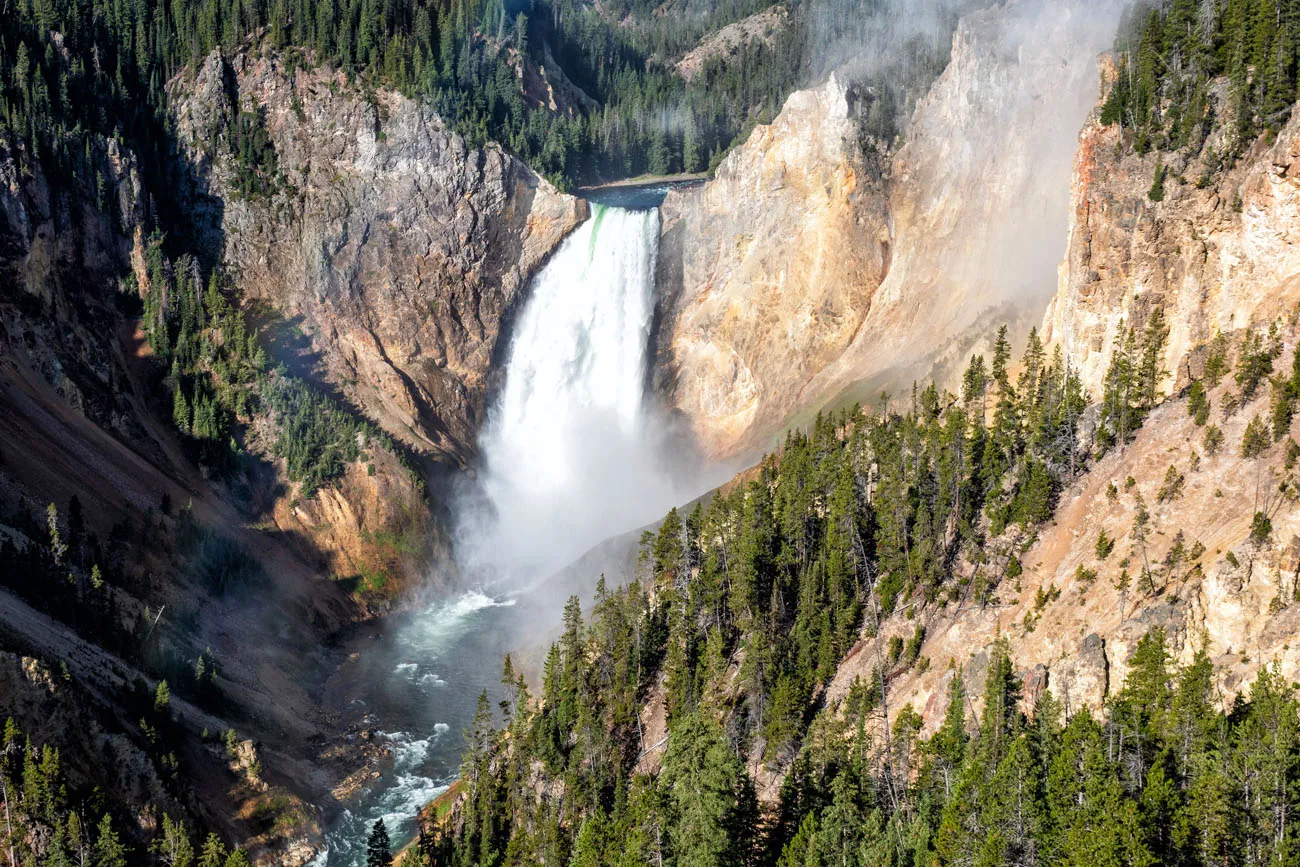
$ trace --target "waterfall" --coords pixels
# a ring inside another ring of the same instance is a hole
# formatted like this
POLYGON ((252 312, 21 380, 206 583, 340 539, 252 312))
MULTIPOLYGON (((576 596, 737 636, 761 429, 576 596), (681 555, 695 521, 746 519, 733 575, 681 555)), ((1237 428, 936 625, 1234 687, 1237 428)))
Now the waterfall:
MULTIPOLYGON (((407 841, 414 832, 413 813, 454 779, 464 744, 456 734, 472 726, 479 695, 499 683, 503 654, 544 633, 546 618, 560 613, 553 591, 573 592, 543 581, 603 540, 643 525, 717 481, 717 471, 696 472, 686 442, 670 437, 663 418, 645 393, 655 299, 654 276, 659 234, 658 210, 629 210, 593 204, 592 217, 565 240, 532 283, 508 348, 504 381, 480 438, 482 467, 457 500, 456 557, 470 585, 464 593, 415 612, 356 658, 357 701, 386 724, 383 737, 394 751, 394 768, 336 822, 314 867, 364 864, 364 841, 375 819, 384 818, 396 840, 407 841)), ((631 576, 610 575, 619 584, 631 576)))
POLYGON ((604 539, 658 518, 676 501, 678 492, 666 460, 660 419, 648 405, 644 391, 654 304, 654 277, 659 231, 658 210, 635 211, 593 204, 591 218, 568 237, 533 282, 509 347, 504 386, 480 439, 483 463, 477 486, 477 506, 462 506, 458 558, 473 578, 488 583, 518 583, 546 577, 604 539))

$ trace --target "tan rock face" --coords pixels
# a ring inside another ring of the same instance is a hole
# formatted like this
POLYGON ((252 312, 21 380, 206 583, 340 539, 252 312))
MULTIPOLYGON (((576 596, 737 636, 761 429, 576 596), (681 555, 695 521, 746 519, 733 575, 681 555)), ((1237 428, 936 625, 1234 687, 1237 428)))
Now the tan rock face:
POLYGON ((662 207, 663 238, 659 261, 659 288, 669 306, 671 326, 664 335, 676 407, 690 419, 703 443, 715 453, 729 453, 744 444, 755 427, 770 430, 800 399, 799 389, 849 345, 861 324, 875 290, 889 268, 890 242, 883 185, 870 171, 855 136, 847 84, 834 77, 822 88, 794 93, 774 123, 756 128, 747 142, 724 160, 713 180, 701 188, 671 193, 662 207))
POLYGON ((758 128, 702 189, 672 193, 665 204, 659 283, 668 305, 660 348, 673 401, 711 451, 720 455, 766 444, 796 408, 817 407, 837 397, 874 397, 880 387, 901 387, 964 362, 972 336, 1031 309, 1035 320, 1053 292, 1068 218, 1068 187, 1077 132, 1098 97, 1097 53, 1114 37, 1112 5, 1009 3, 966 18, 955 36, 951 64, 914 111, 904 146, 887 159, 859 143, 853 91, 835 76, 818 90, 795 93, 773 125, 758 128))
POLYGON ((291 539, 303 539, 303 556, 320 558, 322 568, 335 578, 359 577, 361 601, 371 605, 398 596, 404 590, 418 586, 427 566, 430 527, 427 505, 411 477, 390 452, 374 448, 365 459, 348 465, 342 477, 330 486, 319 489, 311 500, 282 497, 274 501, 272 519, 277 529, 291 539), (401 586, 388 579, 405 579, 401 586))
POLYGON ((429 109, 392 92, 379 91, 371 103, 336 74, 289 70, 278 57, 236 56, 228 62, 214 54, 190 83, 177 83, 176 124, 200 178, 223 203, 208 208, 209 230, 224 241, 224 257, 245 296, 264 300, 307 335, 329 378, 392 434, 418 447, 462 458, 469 453, 484 410, 492 364, 526 282, 563 237, 585 217, 585 203, 560 193, 495 146, 472 150, 429 109), (237 193, 236 166, 224 141, 233 113, 260 108, 286 184, 271 197, 250 199, 237 193))
POLYGON ((1142 327, 1153 309, 1163 308, 1172 328, 1164 368, 1185 380, 1189 353, 1217 333, 1263 324, 1292 311, 1300 299, 1300 116, 1294 116, 1270 147, 1261 139, 1235 166, 1198 190, 1204 167, 1200 162, 1169 158, 1164 201, 1157 203, 1148 198, 1158 158, 1154 153, 1142 158, 1121 145, 1119 127, 1102 127, 1094 118, 1083 130, 1074 170, 1068 252, 1060 273, 1059 290, 1043 321, 1046 335, 1063 346, 1096 398, 1122 324, 1142 327))

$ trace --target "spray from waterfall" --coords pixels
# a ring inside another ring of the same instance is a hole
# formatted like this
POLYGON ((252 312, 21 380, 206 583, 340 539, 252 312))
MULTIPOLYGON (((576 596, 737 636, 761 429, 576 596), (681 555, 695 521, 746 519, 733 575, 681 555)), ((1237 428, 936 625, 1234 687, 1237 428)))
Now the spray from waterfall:
POLYGON ((659 229, 658 213, 593 205, 592 217, 567 239, 535 279, 509 348, 504 386, 481 438, 482 467, 472 493, 462 499, 457 558, 471 581, 490 586, 520 587, 543 579, 609 536, 631 530, 660 516, 684 494, 675 469, 683 464, 668 443, 667 427, 644 393, 654 306, 654 277, 659 229))

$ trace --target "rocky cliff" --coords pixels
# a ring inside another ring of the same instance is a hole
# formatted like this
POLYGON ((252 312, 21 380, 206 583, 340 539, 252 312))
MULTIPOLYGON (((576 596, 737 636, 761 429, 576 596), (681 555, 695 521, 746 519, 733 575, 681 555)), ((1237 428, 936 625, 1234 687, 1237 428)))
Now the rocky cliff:
POLYGON ((730 453, 766 443, 798 407, 820 406, 837 396, 874 398, 880 387, 900 388, 964 359, 974 328, 996 317, 1013 320, 1032 308, 1034 319, 1051 296, 1067 222, 1069 174, 1078 130, 1098 96, 1097 54, 1113 39, 1115 4, 1037 4, 1012 1, 963 19, 955 37, 950 64, 914 111, 901 148, 861 139, 859 117, 870 110, 870 97, 835 77, 818 90, 793 94, 775 123, 761 127, 720 165, 716 178, 701 189, 672 193, 665 203, 659 282, 668 299, 661 345, 672 401, 714 453, 730 453))
MULTIPOLYGON (((67 662, 67 700, 40 720, 39 704, 16 687, 0 695, 0 718, 12 712, 46 741, 84 760, 87 781, 98 782, 98 757, 121 755, 157 775, 176 762, 139 721, 137 692, 168 678, 177 694, 168 744, 179 743, 180 773, 200 795, 183 807, 278 863, 301 863, 312 856, 321 814, 298 798, 305 794, 328 810, 336 783, 379 755, 361 756, 314 688, 330 671, 328 652, 286 653, 284 648, 322 648, 332 634, 383 607, 425 568, 431 516, 421 483, 381 438, 365 433, 360 456, 310 493, 291 480, 276 442, 283 421, 256 401, 230 412, 232 463, 219 470, 197 458, 202 444, 177 430, 169 396, 178 371, 158 364, 139 313, 152 284, 171 287, 189 248, 210 254, 202 269, 225 263, 234 304, 271 356, 295 375, 340 392, 410 444, 462 458, 469 453, 503 331, 530 273, 583 214, 581 202, 558 194, 498 148, 471 149, 428 111, 390 93, 372 103, 325 73, 287 73, 276 60, 236 61, 242 75, 216 56, 188 84, 195 89, 176 102, 183 142, 172 175, 198 231, 163 221, 154 203, 169 198, 148 187, 135 156, 117 141, 89 138, 85 157, 99 190, 64 178, 52 185, 18 140, 0 143, 0 584, 0 646, 67 662), (76 553, 60 565, 44 515, 48 503, 76 553), (31 583, 60 567, 76 592, 37 592, 31 583), (215 737, 235 727, 248 744, 235 765, 215 737), (209 660, 207 687, 193 683, 199 658, 209 660), (172 236, 166 246, 149 238, 155 226, 172 236), (206 690, 200 706, 180 699, 206 690)), ((166 804, 145 790, 137 797, 106 776, 123 803, 142 806, 139 831, 150 834, 166 804)), ((228 333, 201 335, 206 347, 219 346, 228 333)), ((198 366, 193 378, 226 376, 198 366)))
MULTIPOLYGON (((1223 146, 1216 133, 1198 155, 1151 153, 1141 157, 1128 146, 1119 127, 1101 125, 1095 112, 1083 130, 1074 167, 1068 248, 1057 293, 1044 319, 1044 334, 1062 345, 1096 397, 1122 325, 1142 328, 1153 309, 1162 308, 1172 328, 1163 366, 1186 384, 1192 352, 1217 334, 1265 324, 1293 311, 1300 300, 1300 117, 1294 114, 1272 142, 1262 137, 1226 171, 1216 171, 1208 163, 1223 146), (1161 202, 1150 197, 1158 163, 1168 172, 1161 202)), ((1218 103, 1226 102, 1226 91, 1215 90, 1218 103)))
POLYGON ((856 137, 852 101, 856 98, 844 80, 833 76, 823 87, 793 94, 774 123, 758 127, 745 144, 723 160, 714 179, 700 188, 671 193, 662 207, 663 240, 658 262, 660 287, 671 324, 663 331, 663 349, 675 406, 690 419, 700 439, 720 454, 735 449, 756 428, 768 429, 793 407, 806 400, 799 390, 851 343, 865 317, 876 288, 889 269, 892 255, 885 186, 856 137))
POLYGON ((298 327, 321 362, 319 372, 390 433, 416 448, 463 459, 472 453, 503 337, 529 277, 585 214, 584 202, 561 194, 495 145, 472 149, 428 108, 389 90, 364 93, 338 73, 303 69, 276 55, 238 54, 228 59, 217 52, 192 77, 173 84, 177 134, 198 179, 192 198, 206 232, 247 297, 262 301, 298 327), (252 196, 241 191, 242 165, 236 129, 242 123, 261 129, 274 154, 269 187, 252 196))
MULTIPOLYGON (((1007 539, 990 549, 993 569, 1015 557, 1024 574, 1003 582, 992 604, 960 601, 896 616, 855 648, 829 690, 832 699, 877 669, 890 636, 910 638, 919 621, 926 630, 920 665, 892 671, 890 713, 910 703, 933 727, 942 716, 948 682, 960 670, 972 695, 979 691, 992 641, 1006 636, 1026 684, 1027 700, 1048 689, 1069 709, 1098 708, 1122 686, 1136 642, 1153 627, 1164 630, 1177 662, 1186 663, 1204 646, 1213 662, 1221 696, 1245 691, 1261 665, 1275 665, 1287 681, 1300 677, 1296 644, 1300 527, 1294 459, 1287 451, 1298 432, 1292 424, 1256 459, 1242 456, 1247 424, 1271 417, 1277 399, 1266 386, 1246 399, 1230 374, 1209 392, 1209 424, 1221 431, 1223 444, 1214 447, 1190 415, 1186 387, 1202 375, 1207 346, 1217 333, 1226 335, 1230 370, 1247 331, 1261 336, 1272 327, 1283 350, 1273 369, 1288 371, 1296 345, 1295 312, 1300 301, 1300 123, 1295 115, 1275 136, 1260 137, 1232 164, 1220 170, 1216 152, 1223 152, 1222 132, 1212 133, 1200 153, 1135 153, 1119 126, 1102 126, 1097 110, 1085 121, 1074 158, 1066 252, 1042 330, 1080 373, 1094 401, 1099 399, 1116 342, 1129 327, 1141 330, 1154 310, 1161 309, 1171 330, 1161 365, 1170 374, 1160 387, 1173 398, 1156 409, 1132 445, 1106 455, 1064 493, 1054 520, 1031 539, 1007 539), (1148 513, 1150 534, 1137 532, 1139 510, 1148 513), (1115 549, 1104 557, 1097 541, 1104 533, 1115 549), (1163 191, 1153 191, 1156 173, 1165 171, 1163 191)), ((1211 91, 1222 118, 1227 94, 1221 86, 1211 91)), ((1102 58, 1106 86, 1114 69, 1102 58)))

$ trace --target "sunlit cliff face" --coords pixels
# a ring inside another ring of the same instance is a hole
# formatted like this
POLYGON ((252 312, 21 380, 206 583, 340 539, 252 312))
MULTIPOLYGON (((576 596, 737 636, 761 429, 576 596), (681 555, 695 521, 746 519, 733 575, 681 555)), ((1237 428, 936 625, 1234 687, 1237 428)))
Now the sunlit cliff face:
POLYGON ((915 109, 898 149, 885 153, 862 138, 859 112, 866 99, 840 72, 815 90, 794 93, 774 123, 757 129, 702 189, 671 194, 663 207, 665 233, 660 289, 673 297, 660 350, 674 404, 714 455, 768 448, 783 425, 845 395, 863 380, 898 389, 929 376, 937 363, 963 361, 970 348, 964 337, 996 320, 1036 322, 1051 296, 1065 246, 1072 161, 1079 130, 1098 96, 1097 55, 1111 44, 1122 3, 1012 2, 967 16, 953 40, 951 63, 915 109))

